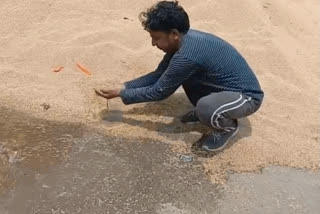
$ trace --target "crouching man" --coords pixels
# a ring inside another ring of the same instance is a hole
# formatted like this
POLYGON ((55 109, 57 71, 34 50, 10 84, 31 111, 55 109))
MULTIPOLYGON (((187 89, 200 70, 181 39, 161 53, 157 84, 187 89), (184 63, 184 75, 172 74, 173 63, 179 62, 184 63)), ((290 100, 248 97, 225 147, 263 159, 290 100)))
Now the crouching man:
POLYGON ((178 2, 162 1, 140 14, 140 19, 145 30, 151 35, 152 45, 165 52, 164 57, 155 71, 143 76, 125 83, 121 89, 102 89, 95 92, 106 99, 111 99, 120 96, 124 104, 129 104, 145 102, 158 101, 165 99, 171 95, 177 90, 180 85, 195 108, 181 118, 181 122, 185 123, 198 121, 213 128, 213 133, 203 140, 202 145, 202 149, 209 151, 217 151, 222 149, 226 146, 230 139, 236 135, 239 129, 237 119, 245 117, 250 115, 257 111, 261 105, 264 94, 254 73, 246 61, 234 47, 222 39, 214 35, 196 30, 190 28, 188 15, 178 2))

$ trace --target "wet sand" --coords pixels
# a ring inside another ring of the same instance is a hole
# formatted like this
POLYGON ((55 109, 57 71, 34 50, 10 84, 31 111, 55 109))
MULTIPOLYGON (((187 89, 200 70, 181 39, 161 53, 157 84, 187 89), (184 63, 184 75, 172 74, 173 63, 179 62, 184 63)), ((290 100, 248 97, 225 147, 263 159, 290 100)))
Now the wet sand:
POLYGON ((205 170, 200 159, 194 156, 192 162, 186 162, 179 157, 179 153, 173 152, 170 144, 148 138, 129 138, 114 137, 89 130, 83 125, 57 123, 36 119, 26 115, 6 109, 1 109, 1 116, 10 115, 8 122, 11 128, 1 132, 8 139, 13 139, 18 136, 17 128, 23 128, 27 134, 19 139, 33 138, 33 141, 14 149, 20 153, 7 165, 7 174, 12 182, 0 196, 0 214, 9 214, 28 213, 32 214, 73 213, 90 213, 94 214, 103 213, 187 214, 226 213, 264 213, 268 214, 287 213, 302 213, 315 214, 319 211, 320 185, 320 172, 314 172, 277 167, 265 169, 258 173, 247 173, 239 174, 231 173, 228 182, 224 185, 213 184, 205 174, 205 170), (39 152, 40 144, 51 145, 45 152, 39 152), (40 132, 36 127, 42 124, 40 132), (47 143, 43 143, 41 137, 45 138, 47 143))

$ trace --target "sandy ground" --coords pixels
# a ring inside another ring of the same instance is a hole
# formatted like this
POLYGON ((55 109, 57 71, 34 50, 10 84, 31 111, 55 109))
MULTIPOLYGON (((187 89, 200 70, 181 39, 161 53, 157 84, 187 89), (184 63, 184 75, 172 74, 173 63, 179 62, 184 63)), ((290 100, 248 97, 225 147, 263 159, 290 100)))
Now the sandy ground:
MULTIPOLYGON (((146 144, 152 144, 153 140, 168 144, 173 152, 179 153, 192 154, 191 144, 201 136, 204 128, 184 126, 174 119, 190 107, 184 95, 179 90, 172 98, 158 104, 143 104, 127 106, 122 105, 120 100, 112 100, 110 104, 112 110, 122 110, 122 122, 113 123, 103 122, 100 116, 107 117, 105 101, 95 96, 92 87, 111 87, 150 71, 155 68, 163 54, 151 46, 151 42, 147 33, 143 31, 137 17, 139 13, 156 1, 79 1, 2 0, 0 4, 0 73, 1 77, 0 90, 0 106, 31 115, 36 118, 59 122, 80 123, 113 137, 119 137, 127 139, 138 139, 146 144), (92 75, 88 76, 78 70, 74 64, 80 62, 91 70, 92 75), (64 70, 59 73, 52 72, 53 67, 64 65, 64 70), (51 106, 48 110, 43 110, 43 102, 51 106), (182 103, 186 103, 184 109, 176 109, 182 103)), ((247 119, 239 121, 242 126, 237 140, 222 153, 208 157, 198 157, 206 173, 214 183, 225 182, 227 172, 252 172, 270 165, 315 169, 319 167, 319 68, 319 13, 319 2, 315 0, 306 1, 248 0, 240 2, 236 0, 216 1, 200 1, 182 0, 181 3, 189 14, 193 28, 214 33, 232 43, 245 57, 256 73, 265 92, 265 101, 260 111, 247 119)), ((28 146, 27 138, 16 135, 9 138, 0 139, 0 185, 6 185, 8 173, 7 167, 10 157, 36 164, 27 158, 35 153, 40 160, 46 153, 34 149, 29 151, 29 156, 23 152, 28 146)), ((5 120, 0 123, 5 127, 5 120)))

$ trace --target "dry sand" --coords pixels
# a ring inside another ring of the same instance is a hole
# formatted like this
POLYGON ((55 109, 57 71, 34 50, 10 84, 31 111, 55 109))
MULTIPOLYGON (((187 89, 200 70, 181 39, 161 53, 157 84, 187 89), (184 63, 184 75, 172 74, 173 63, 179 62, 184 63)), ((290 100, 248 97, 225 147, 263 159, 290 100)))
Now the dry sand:
MULTIPOLYGON (((85 123, 99 128, 109 135, 143 140, 147 136, 171 144, 174 151, 178 153, 191 153, 191 144, 201 136, 201 128, 183 126, 172 118, 183 113, 188 107, 186 98, 179 93, 169 100, 158 105, 144 104, 125 106, 118 100, 111 100, 111 108, 124 110, 124 123, 101 125, 99 114, 105 107, 105 101, 95 96, 92 88, 111 87, 150 71, 156 67, 163 53, 151 46, 150 38, 142 28, 137 17, 140 12, 156 1, 132 1, 126 0, 86 1, 74 0, 70 1, 36 0, 2 0, 0 4, 0 70, 1 80, 0 87, 0 105, 25 112, 38 118, 59 121, 85 123), (89 68, 93 75, 88 76, 78 70, 75 65, 77 61, 89 68), (53 68, 63 65, 65 69, 58 73, 51 72, 53 68), (43 111, 42 103, 48 103, 51 107, 48 111, 43 111), (179 103, 186 103, 185 109, 175 109, 179 103), (169 126, 174 132, 166 131, 169 126)), ((217 1, 208 0, 202 1, 180 0, 181 3, 189 14, 192 28, 214 33, 232 43, 245 57, 256 73, 266 94, 264 103, 259 112, 245 120, 241 120, 242 127, 237 142, 218 155, 208 158, 200 158, 212 182, 223 182, 228 171, 238 172, 255 171, 269 165, 279 165, 302 168, 316 169, 319 165, 319 39, 319 2, 315 0, 304 1, 282 0, 253 0, 239 1, 235 0, 217 1)), ((6 158, 0 158, 0 186, 5 173, 6 158)), ((3 151, 7 151, 0 139, 3 151)))

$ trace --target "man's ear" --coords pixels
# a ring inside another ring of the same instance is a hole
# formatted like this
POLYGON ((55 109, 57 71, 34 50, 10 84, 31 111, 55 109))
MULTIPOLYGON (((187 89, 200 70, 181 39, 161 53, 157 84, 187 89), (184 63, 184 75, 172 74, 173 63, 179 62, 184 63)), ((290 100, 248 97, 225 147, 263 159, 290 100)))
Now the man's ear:
POLYGON ((172 29, 171 31, 171 35, 172 34, 174 39, 177 40, 179 39, 180 34, 178 30, 176 29, 172 29))

